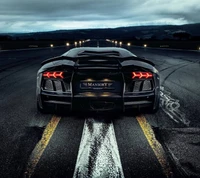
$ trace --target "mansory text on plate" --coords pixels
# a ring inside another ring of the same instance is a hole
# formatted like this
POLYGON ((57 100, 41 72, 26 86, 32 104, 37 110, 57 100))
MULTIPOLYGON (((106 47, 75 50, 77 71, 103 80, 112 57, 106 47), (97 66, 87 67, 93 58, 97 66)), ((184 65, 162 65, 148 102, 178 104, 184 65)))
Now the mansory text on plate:
POLYGON ((157 111, 159 107, 160 95, 160 84, 159 75, 153 63, 145 59, 136 56, 126 49, 113 47, 81 47, 79 48, 74 48, 60 56, 46 60, 42 63, 42 67, 39 70, 37 76, 37 89, 36 93, 37 99, 37 106, 39 110, 47 112, 52 110, 52 108, 56 110, 60 107, 67 110, 100 111, 118 110, 123 111, 135 108, 145 108, 152 112, 157 111))

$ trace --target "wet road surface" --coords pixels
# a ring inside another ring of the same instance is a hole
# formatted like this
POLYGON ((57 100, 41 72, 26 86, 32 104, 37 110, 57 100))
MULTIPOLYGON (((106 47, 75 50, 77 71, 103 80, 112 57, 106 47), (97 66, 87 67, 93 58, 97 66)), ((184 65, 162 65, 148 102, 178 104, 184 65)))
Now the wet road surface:
MULTIPOLYGON (((36 74, 41 62, 47 58, 57 56, 67 51, 71 47, 63 47, 34 50, 4 51, 0 52, 0 133, 1 144, 0 151, 0 177, 51 177, 55 178, 66 177, 147 177, 178 177, 179 173, 169 159, 167 155, 166 150, 160 142, 155 133, 165 132, 165 140, 169 141, 166 135, 166 128, 171 132, 171 129, 199 128, 200 124, 199 116, 200 114, 200 81, 198 76, 200 76, 200 53, 189 51, 161 50, 157 49, 121 46, 127 48, 135 54, 139 56, 143 56, 153 61, 160 72, 161 80, 161 109, 155 114, 135 113, 135 112, 116 116, 110 115, 78 115, 69 113, 65 113, 61 115, 42 114, 37 111, 35 94, 36 86, 36 74), (156 128, 160 131, 155 132, 156 128)), ((115 46, 114 44, 102 41, 92 41, 82 45, 86 46, 115 46)), ((190 160, 190 165, 196 163, 195 158, 190 160)), ((198 173, 198 165, 192 167, 197 169, 196 173, 198 173)))

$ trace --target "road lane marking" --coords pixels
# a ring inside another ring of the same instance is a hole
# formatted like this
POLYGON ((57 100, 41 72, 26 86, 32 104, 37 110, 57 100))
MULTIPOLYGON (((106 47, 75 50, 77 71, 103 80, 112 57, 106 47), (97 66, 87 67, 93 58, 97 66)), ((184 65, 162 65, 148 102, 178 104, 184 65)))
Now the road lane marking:
POLYGON ((124 175, 119 154, 117 143, 115 135, 114 128, 112 121, 105 120, 101 118, 99 119, 89 118, 85 120, 80 146, 77 159, 74 173, 73 178, 81 178, 85 177, 89 178, 106 177, 117 177, 124 178, 124 175))
POLYGON ((32 152, 27 165, 26 170, 24 174, 26 178, 30 178, 34 172, 35 169, 41 157, 49 142, 59 122, 61 118, 54 115, 51 120, 46 127, 43 134, 41 139, 36 146, 32 152))
POLYGON ((153 131, 150 125, 147 121, 145 117, 142 114, 141 116, 137 116, 136 118, 139 124, 142 129, 144 134, 147 139, 147 140, 159 162, 163 170, 163 171, 167 178, 171 177, 172 176, 172 172, 166 158, 165 153, 161 145, 156 139, 153 131))

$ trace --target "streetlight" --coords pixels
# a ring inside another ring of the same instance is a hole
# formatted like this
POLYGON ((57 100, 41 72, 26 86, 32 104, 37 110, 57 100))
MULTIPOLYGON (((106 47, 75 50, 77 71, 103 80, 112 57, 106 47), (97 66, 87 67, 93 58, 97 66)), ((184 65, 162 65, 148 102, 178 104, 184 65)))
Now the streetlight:
POLYGON ((147 44, 142 45, 146 48, 147 46, 147 44))
POLYGON ((122 45, 122 42, 119 42, 120 46, 122 45))
POLYGON ((52 44, 50 44, 50 47, 53 48, 55 46, 52 44))
POLYGON ((131 46, 131 43, 129 42, 128 41, 127 46, 131 46))
POLYGON ((70 45, 67 41, 66 46, 70 46, 70 45))

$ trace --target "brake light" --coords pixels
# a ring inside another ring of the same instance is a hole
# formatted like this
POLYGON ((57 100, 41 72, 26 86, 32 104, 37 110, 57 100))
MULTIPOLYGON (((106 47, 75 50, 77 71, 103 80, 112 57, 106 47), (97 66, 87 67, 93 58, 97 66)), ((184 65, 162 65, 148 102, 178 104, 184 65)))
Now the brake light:
POLYGON ((65 78, 63 76, 63 72, 44 72, 43 75, 43 77, 52 78, 65 78))
POLYGON ((140 79, 147 78, 145 79, 152 78, 153 77, 152 73, 148 72, 132 72, 132 79, 138 78, 140 79))

